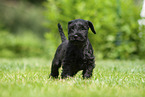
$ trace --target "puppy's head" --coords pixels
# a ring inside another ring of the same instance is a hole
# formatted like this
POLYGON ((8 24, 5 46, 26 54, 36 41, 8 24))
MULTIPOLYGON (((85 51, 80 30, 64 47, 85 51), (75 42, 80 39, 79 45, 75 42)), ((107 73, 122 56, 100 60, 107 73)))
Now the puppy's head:
POLYGON ((77 20, 73 20, 69 22, 68 23, 68 37, 70 42, 75 43, 81 43, 86 42, 86 41, 88 37, 88 31, 90 27, 92 31, 95 35, 96 33, 94 29, 94 27, 92 23, 92 22, 81 19, 75 19, 77 20))

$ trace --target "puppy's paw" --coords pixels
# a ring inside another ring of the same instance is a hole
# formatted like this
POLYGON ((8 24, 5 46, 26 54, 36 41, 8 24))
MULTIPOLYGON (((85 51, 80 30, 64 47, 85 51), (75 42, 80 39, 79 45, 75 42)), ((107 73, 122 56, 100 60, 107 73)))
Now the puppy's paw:
POLYGON ((58 75, 56 75, 50 74, 49 77, 50 79, 54 79, 58 78, 58 75))

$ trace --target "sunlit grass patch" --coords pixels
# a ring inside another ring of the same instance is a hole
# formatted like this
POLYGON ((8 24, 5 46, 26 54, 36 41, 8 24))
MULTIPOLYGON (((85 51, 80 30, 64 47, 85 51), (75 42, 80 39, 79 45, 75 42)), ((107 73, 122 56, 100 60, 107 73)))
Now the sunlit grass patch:
POLYGON ((106 97, 111 97, 115 96, 120 97, 141 97, 145 96, 145 62, 137 60, 138 61, 96 61, 96 68, 94 69, 93 76, 91 79, 82 79, 82 72, 79 72, 76 76, 72 78, 68 78, 64 80, 60 78, 56 79, 50 79, 49 76, 50 71, 51 63, 50 61, 46 59, 32 58, 27 58, 25 59, 0 59, 0 97, 95 97, 99 96, 106 97))

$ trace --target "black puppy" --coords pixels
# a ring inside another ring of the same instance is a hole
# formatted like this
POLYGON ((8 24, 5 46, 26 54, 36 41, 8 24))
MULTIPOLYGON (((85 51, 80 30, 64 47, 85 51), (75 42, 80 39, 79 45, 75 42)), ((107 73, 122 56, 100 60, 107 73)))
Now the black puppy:
POLYGON ((94 29, 93 24, 89 21, 88 21, 81 19, 77 19, 75 20, 71 20, 73 21, 68 22, 68 39, 70 40, 67 40, 63 32, 62 28, 60 24, 58 24, 58 27, 60 34, 62 42, 57 49, 55 56, 52 63, 51 72, 50 76, 57 78, 59 74, 59 72, 58 70, 61 66, 62 64, 62 72, 61 77, 64 78, 68 77, 69 76, 71 77, 75 75, 78 71, 83 70, 83 78, 90 78, 92 75, 93 70, 95 66, 93 51, 92 45, 91 44, 88 38, 88 31, 90 27, 92 31, 95 35, 96 33, 94 29))

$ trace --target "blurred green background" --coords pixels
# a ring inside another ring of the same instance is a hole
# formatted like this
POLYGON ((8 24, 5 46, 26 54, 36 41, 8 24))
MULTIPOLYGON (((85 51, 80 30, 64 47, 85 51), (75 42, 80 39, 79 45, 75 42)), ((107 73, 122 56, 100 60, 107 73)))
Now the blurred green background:
POLYGON ((95 35, 89 30, 89 38, 93 46, 96 59, 145 59, 145 26, 139 26, 138 20, 141 19, 140 14, 142 6, 142 0, 0 0, 0 57, 12 58, 29 57, 45 57, 51 60, 53 56, 57 47, 61 42, 57 27, 58 22, 62 24, 66 37, 67 35, 67 25, 68 21, 81 18, 81 19, 90 20, 94 25, 97 34, 95 35))

